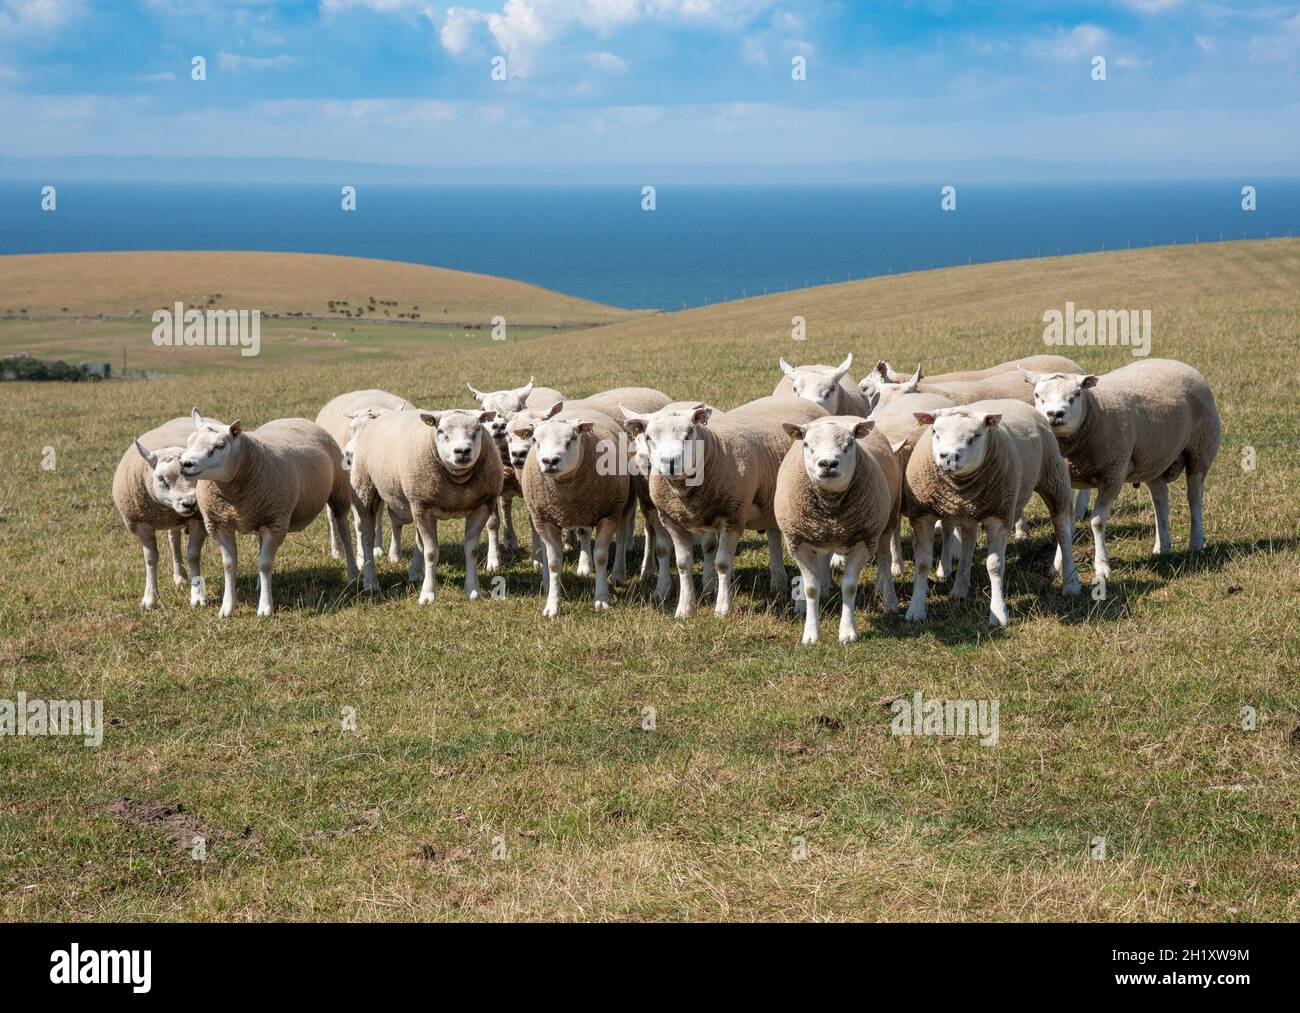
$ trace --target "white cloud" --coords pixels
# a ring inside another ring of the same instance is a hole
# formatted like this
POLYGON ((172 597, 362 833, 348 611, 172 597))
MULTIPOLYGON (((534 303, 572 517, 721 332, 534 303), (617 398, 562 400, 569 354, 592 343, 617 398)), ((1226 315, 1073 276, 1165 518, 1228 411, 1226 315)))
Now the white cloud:
POLYGON ((596 52, 588 55, 588 61, 595 69, 608 74, 624 74, 630 69, 629 63, 615 54, 607 52, 596 52))
POLYGON ((482 13, 476 10, 457 7, 450 7, 447 12, 446 19, 439 32, 440 41, 447 52, 457 56, 464 54, 472 48, 477 27, 483 23, 484 17, 482 13))
POLYGON ((1146 14, 1156 14, 1171 9, 1180 5, 1183 0, 1119 0, 1122 6, 1146 14))
POLYGON ((293 56, 286 54, 280 54, 273 57, 252 57, 222 51, 217 54, 218 67, 222 70, 235 74, 248 72, 253 73, 269 70, 282 70, 291 66, 296 62, 293 56))
POLYGON ((13 33, 51 31, 60 28, 82 14, 85 8, 84 0, 0 0, 0 32, 13 33))
POLYGON ((1114 39, 1109 31, 1096 25, 1085 23, 1076 26, 1068 31, 1060 29, 1051 38, 1033 40, 1030 45, 1030 50, 1034 55, 1065 60, 1075 60, 1105 54, 1101 51, 1114 39))
POLYGON ((177 75, 170 71, 164 71, 158 73, 137 75, 136 79, 145 82, 155 82, 174 81, 177 75))

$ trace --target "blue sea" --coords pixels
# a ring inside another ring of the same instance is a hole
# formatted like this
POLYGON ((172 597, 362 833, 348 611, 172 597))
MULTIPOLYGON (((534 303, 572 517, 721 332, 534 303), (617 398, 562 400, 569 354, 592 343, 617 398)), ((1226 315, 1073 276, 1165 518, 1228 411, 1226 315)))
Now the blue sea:
POLYGON ((620 307, 677 309, 810 285, 959 264, 1146 246, 1300 234, 1300 179, 1154 183, 957 184, 957 210, 940 210, 940 185, 664 185, 657 187, 655 211, 642 210, 641 186, 359 185, 355 212, 341 210, 339 188, 332 185, 66 183, 58 186, 56 212, 40 211, 40 183, 0 182, 0 253, 166 249, 216 249, 317 252, 415 262, 513 278, 620 307), (1241 206, 1244 182, 1256 187, 1257 210, 1246 212, 1241 206))

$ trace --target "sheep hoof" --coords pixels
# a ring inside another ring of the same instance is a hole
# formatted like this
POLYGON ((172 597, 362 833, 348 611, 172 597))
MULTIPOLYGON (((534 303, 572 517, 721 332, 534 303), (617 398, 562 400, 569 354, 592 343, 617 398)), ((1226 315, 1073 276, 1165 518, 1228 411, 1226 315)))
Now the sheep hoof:
POLYGON ((362 584, 362 588, 363 592, 373 594, 379 592, 379 586, 377 581, 363 579, 362 584))
POLYGON ((845 644, 852 643, 857 641, 858 635, 856 630, 841 630, 839 634, 839 644, 845 644))
POLYGON ((336 548, 331 548, 330 553, 330 559, 335 560, 341 558, 341 552, 336 548))
POLYGON ((501 569, 499 561, 495 560, 489 560, 485 566, 485 572, 488 574, 497 574, 501 569))
POLYGON ((259 603, 257 614, 260 617, 268 617, 273 615, 274 610, 273 606, 267 603, 259 603))
POLYGON ((550 619, 556 618, 559 613, 559 606, 549 604, 543 608, 543 617, 550 619))
POLYGON ((481 594, 479 589, 475 588, 476 589, 466 589, 466 596, 468 601, 475 601, 480 599, 481 594))
POLYGON ((1094 566, 1094 578, 1110 579, 1111 571, 1108 562, 1097 562, 1094 566))
POLYGON ((819 633, 812 631, 805 631, 803 635, 801 643, 804 645, 812 645, 819 642, 819 633))
POLYGON ((181 574, 174 574, 173 579, 174 585, 179 588, 189 584, 188 576, 181 574))
POLYGON ((990 611, 989 624, 990 628, 997 627, 1004 627, 1008 624, 1009 618, 1005 609, 999 611, 990 611))
POLYGON ((1081 594, 1081 588, 1080 581, 1076 578, 1063 586, 1062 593, 1068 596, 1076 596, 1081 594))
POLYGON ((145 609, 154 609, 157 605, 157 599, 154 597, 145 596, 140 603, 140 608, 145 609))
POLYGON ((422 590, 417 601, 419 605, 426 605, 433 604, 435 597, 435 592, 422 590))
POLYGON ((608 601, 596 600, 594 603, 595 610, 599 611, 610 610, 612 606, 608 601))
POLYGON ((891 575, 894 579, 901 579, 903 576, 903 569, 901 565, 897 564, 893 564, 890 571, 891 575))
POLYGON ((679 606, 675 612, 674 618, 679 619, 687 619, 694 618, 696 614, 696 610, 694 606, 687 607, 679 606))
POLYGON ((926 609, 924 605, 913 604, 909 608, 904 618, 910 622, 920 623, 926 621, 926 609))
MULTIPOLYGON (((401 560, 399 555, 395 553, 389 553, 387 557, 388 562, 392 564, 398 564, 401 560)), ((376 559, 383 558, 377 554, 376 559)))

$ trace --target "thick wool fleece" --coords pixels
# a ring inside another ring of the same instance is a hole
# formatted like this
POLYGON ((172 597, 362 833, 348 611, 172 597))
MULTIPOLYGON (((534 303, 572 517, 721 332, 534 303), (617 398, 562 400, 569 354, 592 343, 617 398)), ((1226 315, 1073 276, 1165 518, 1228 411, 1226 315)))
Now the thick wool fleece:
POLYGON ((1071 497, 1069 474, 1050 428, 1038 412, 1016 400, 981 401, 968 406, 973 413, 1003 415, 999 424, 988 431, 986 457, 973 475, 955 476, 941 472, 934 464, 931 448, 932 429, 926 426, 910 458, 905 474, 903 511, 911 520, 925 515, 979 522, 995 517, 1011 528, 1033 493, 1039 492, 1053 515, 1068 507, 1071 497))
POLYGON ((370 422, 359 435, 351 475, 352 488, 365 509, 375 512, 383 502, 406 522, 412 521, 411 504, 418 504, 437 519, 465 518, 502 493, 504 473, 501 457, 486 428, 479 429, 480 448, 474 466, 460 474, 448 469, 436 449, 436 428, 426 424, 419 409, 389 413, 370 422))
POLYGON ((525 401, 524 405, 525 409, 546 410, 559 401, 563 400, 564 396, 556 389, 545 387, 534 387, 525 401))
POLYGON ((670 482, 656 472, 649 477, 651 499, 661 515, 681 528, 695 532, 715 530, 724 520, 729 526, 765 530, 777 526, 774 511, 777 475, 791 442, 782 428, 782 422, 806 423, 827 414, 821 407, 799 397, 763 397, 725 413, 715 413, 702 428, 701 479, 700 485, 670 482))
MULTIPOLYGON (((846 553, 854 546, 864 543, 874 554, 882 533, 896 526, 901 507, 901 465, 885 436, 874 430, 856 442, 856 461, 850 485, 840 493, 827 493, 809 479, 804 464, 803 441, 793 441, 780 467, 774 506, 777 523, 792 551, 804 545, 846 553)), ((840 416, 831 419, 849 429, 859 421, 858 417, 840 416)))
POLYGON ((344 413, 369 408, 376 408, 398 410, 411 407, 406 400, 389 392, 377 389, 366 389, 346 393, 333 398, 319 411, 315 421, 329 432, 341 448, 345 447, 351 438, 351 419, 344 413))
POLYGON ((661 391, 642 387, 628 387, 608 390, 585 398, 565 402, 563 415, 572 418, 584 418, 584 412, 595 410, 614 420, 622 420, 619 404, 636 413, 648 413, 658 411, 670 403, 671 399, 661 391))
MULTIPOLYGON (((1018 373, 1018 367, 1037 372, 1057 372, 1082 373, 1081 367, 1071 359, 1056 355, 1034 355, 994 365, 985 369, 947 372, 922 378, 938 383, 987 379, 1007 373, 1018 373)), ((907 376, 898 376, 899 381, 906 380, 907 376)))
POLYGON ((592 410, 572 413, 566 411, 555 417, 561 420, 581 419, 593 423, 593 431, 579 435, 581 454, 577 467, 564 476, 557 478, 544 474, 539 467, 535 450, 528 455, 522 473, 523 495, 534 524, 540 530, 545 525, 553 525, 563 530, 573 528, 594 529, 602 519, 617 519, 622 516, 630 494, 630 481, 627 467, 599 470, 613 470, 613 474, 599 474, 598 464, 603 454, 608 459, 609 452, 603 448, 621 446, 621 430, 612 419, 592 410))
POLYGON ((1033 387, 1023 379, 1019 371, 973 380, 958 380, 945 382, 923 377, 919 385, 920 392, 937 394, 947 398, 957 406, 988 400, 1017 400, 1029 405, 1033 405, 1033 387))
POLYGON ((1103 488, 1125 482, 1171 481, 1184 471, 1196 474, 1207 472, 1216 457, 1221 435, 1221 423, 1215 400, 1205 378, 1196 369, 1175 360, 1151 358, 1102 375, 1095 387, 1083 389, 1084 413, 1080 426, 1068 437, 1057 436, 1075 484, 1103 488))
MULTIPOLYGON (((132 444, 122 456, 115 472, 112 487, 113 500, 127 529, 133 532, 136 525, 143 523, 154 529, 163 530, 187 526, 190 520, 176 513, 168 506, 155 500, 151 494, 152 482, 152 469, 132 444)), ((147 450, 154 451, 176 447, 185 447, 189 436, 196 431, 191 417, 174 419, 140 436, 139 441, 147 450)))
MULTIPOLYGON (((842 416, 865 417, 870 413, 870 403, 847 373, 838 383, 839 397, 835 413, 842 416)), ((789 376, 782 376, 773 391, 773 397, 796 397, 792 381, 789 376)), ((802 366, 799 370, 830 373, 834 373, 837 367, 823 366, 802 366)))
POLYGON ((342 455, 338 444, 322 427, 307 419, 279 419, 236 437, 236 473, 230 481, 198 481, 198 502, 208 533, 213 534, 222 529, 245 533, 267 530, 280 532, 304 530, 328 504, 339 515, 351 505, 347 472, 342 469, 342 455))
POLYGON ((875 432, 880 433, 893 445, 901 441, 906 445, 900 450, 901 465, 904 469, 924 429, 913 416, 918 411, 931 412, 954 405, 951 400, 939 394, 919 393, 899 394, 883 408, 878 408, 871 416, 875 424, 875 432))

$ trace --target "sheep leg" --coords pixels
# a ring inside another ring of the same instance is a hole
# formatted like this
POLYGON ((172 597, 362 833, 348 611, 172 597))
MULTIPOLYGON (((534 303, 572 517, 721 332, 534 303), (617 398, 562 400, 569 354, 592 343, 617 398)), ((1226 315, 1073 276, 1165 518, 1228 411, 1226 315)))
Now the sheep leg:
MULTIPOLYGON (((599 611, 610 609, 610 582, 607 576, 609 560, 609 545, 623 521, 610 518, 603 518, 598 523, 595 529, 593 557, 595 576, 594 608, 599 611)), ((617 573, 617 562, 614 569, 617 573)), ((619 550, 624 547, 620 543, 619 550)))
POLYGON ((502 508, 504 531, 504 535, 502 543, 504 549, 509 555, 518 551, 519 544, 513 520, 513 497, 502 498, 502 508))
POLYGON ((903 564, 904 560, 901 531, 901 522, 894 527, 890 545, 891 563, 891 576, 897 579, 903 576, 903 564))
POLYGON ((546 604, 543 610, 543 617, 553 618, 559 615, 561 588, 561 578, 564 549, 562 534, 559 528, 554 525, 544 524, 536 530, 545 546, 547 557, 547 566, 544 583, 547 597, 546 604))
POLYGON ((803 596, 804 628, 801 642, 806 645, 818 643, 820 637, 820 575, 822 568, 818 552, 810 545, 800 545, 792 550, 801 575, 803 596))
POLYGON ((376 519, 376 525, 375 546, 372 555, 376 558, 382 558, 384 553, 383 546, 383 517, 381 513, 376 519))
MULTIPOLYGON (((661 521, 657 519, 657 528, 655 532, 653 550, 655 557, 656 583, 652 599, 657 602, 666 601, 671 586, 670 559, 674 550, 673 539, 661 521)), ((647 552, 651 552, 651 547, 647 544, 647 552)), ((691 553, 693 563, 693 538, 691 553)))
POLYGON ((1005 573, 1005 558, 1008 534, 1006 525, 999 519, 990 519, 986 524, 986 535, 988 551, 986 567, 990 579, 991 595, 989 626, 1006 626, 1009 620, 1005 599, 1004 577, 1005 573))
POLYGON ((498 509, 500 502, 499 498, 491 502, 486 523, 488 548, 485 569, 488 574, 494 574, 500 571, 500 556, 498 542, 498 533, 501 523, 498 509))
POLYGON ((530 513, 529 517, 530 535, 530 556, 532 569, 546 574, 546 568, 547 548, 534 523, 530 513))
POLYGON ((156 534, 153 528, 140 522, 132 530, 141 543, 145 565, 145 588, 140 607, 150 609, 156 607, 158 599, 157 570, 158 555, 156 534))
POLYGON ((720 524, 720 528, 717 551, 715 557, 715 569, 718 575, 717 598, 714 611, 716 616, 728 616, 732 606, 731 583, 734 556, 742 530, 741 526, 730 524, 724 521, 720 524))
MULTIPOLYGON (((393 513, 389 512, 388 517, 390 528, 388 551, 388 559, 390 563, 400 563, 401 557, 401 546, 403 523, 393 513)), ((376 524, 377 534, 381 529, 381 524, 377 519, 376 524)), ((376 537, 376 545, 380 544, 380 539, 376 537)))
POLYGON ((1029 538, 1029 529, 1022 510, 1016 516, 1014 528, 1014 538, 1017 542, 1029 538))
POLYGON ((168 540, 173 572, 173 582, 178 588, 188 583, 188 575, 182 557, 182 530, 178 528, 173 528, 168 530, 168 540))
POLYGON ((1077 494, 1074 506, 1074 518, 1076 522, 1081 520, 1087 515, 1090 491, 1088 488, 1082 488, 1077 490, 1077 494))
POLYGON ((1057 563, 1064 561, 1063 566, 1055 566, 1052 572, 1061 572, 1062 592, 1067 595, 1076 595, 1080 593, 1080 584, 1073 556, 1072 545, 1074 530, 1073 508, 1068 500, 1061 504, 1053 515, 1052 520, 1057 542, 1057 563))
POLYGON ((331 559, 339 559, 339 554, 336 532, 333 526, 329 524, 329 555, 331 559))
POLYGON ((579 556, 576 570, 577 576, 590 576, 592 572, 591 547, 591 529, 584 528, 579 530, 579 556))
POLYGON ((912 596, 905 618, 912 622, 924 622, 926 618, 926 595, 930 568, 934 551, 933 527, 936 518, 928 515, 912 519, 912 526, 914 534, 914 576, 912 596))
MULTIPOLYGON (((346 500, 337 500, 330 503, 328 508, 332 525, 336 529, 346 565, 348 585, 356 585, 359 572, 357 555, 354 549, 348 518, 351 507, 350 498, 346 500)), ((275 550, 288 532, 282 532, 272 551, 272 559, 275 550)), ((266 538, 263 536, 263 551, 265 551, 266 538)), ((367 555, 368 560, 374 558, 367 555)))
POLYGON ((1099 488, 1090 523, 1092 528, 1094 543, 1094 579, 1108 579, 1111 574, 1105 540, 1107 522, 1111 506, 1122 488, 1122 484, 1113 484, 1103 488, 1099 488))
POLYGON ((961 540, 961 552, 956 575, 950 594, 950 600, 963 600, 969 595, 972 563, 978 535, 978 524, 973 522, 961 522, 955 526, 961 540))
POLYGON ((627 552, 635 527, 636 507, 637 499, 630 494, 622 514, 615 524, 615 529, 617 533, 612 573, 610 578, 614 586, 621 587, 627 583, 627 552))
POLYGON ((888 567, 886 564, 887 550, 891 548, 898 534, 901 522, 896 519, 891 530, 883 532, 876 548, 876 562, 877 566, 876 589, 882 600, 883 611, 887 614, 896 614, 899 610, 899 604, 895 588, 892 561, 888 567))
POLYGON ((664 523, 673 544, 675 561, 679 580, 679 595, 674 618, 680 619, 694 617, 696 613, 696 604, 692 573, 694 558, 694 539, 691 533, 664 518, 664 523))
MULTIPOLYGON (((844 558, 844 568, 841 580, 841 616, 838 637, 840 644, 855 642, 858 638, 856 623, 856 598, 861 570, 870 555, 868 548, 864 543, 851 548, 844 558)), ((877 585, 888 572, 885 563, 886 553, 881 551, 888 548, 888 534, 883 535, 877 548, 877 585)), ((891 588, 893 578, 889 578, 891 588)), ((895 600, 895 612, 898 607, 895 600)))
POLYGON ((418 525, 415 525, 416 529, 413 549, 408 569, 408 583, 415 584, 422 582, 424 569, 423 560, 423 544, 418 525))
POLYGON ((639 582, 645 586, 655 579, 658 567, 658 561, 656 553, 659 527, 657 517, 652 516, 654 512, 653 508, 646 510, 643 505, 644 529, 644 545, 639 582))
MULTIPOLYGON (((259 602, 257 616, 271 616, 274 612, 271 579, 276 552, 286 536, 286 532, 267 529, 261 533, 258 564, 259 580, 259 602)), ((351 564, 355 576, 355 560, 344 513, 334 514, 335 522, 344 556, 351 564)))
POLYGON ((710 531, 701 536, 700 542, 703 560, 701 594, 705 596, 716 589, 716 580, 715 561, 718 542, 718 537, 715 532, 710 531))
POLYGON ((189 566, 191 587, 190 606, 202 606, 206 604, 206 591, 204 581, 200 572, 201 552, 206 536, 206 530, 201 518, 189 521, 187 553, 189 566))
POLYGON ((465 519, 464 550, 466 570, 464 590, 468 600, 476 600, 482 595, 477 572, 479 537, 484 526, 495 513, 495 504, 489 503, 483 505, 465 519))
POLYGON ((237 599, 236 585, 237 565, 237 543, 235 533, 229 529, 219 529, 214 535, 220 547, 223 563, 223 601, 218 615, 222 618, 229 618, 235 610, 237 599))
POLYGON ((424 511, 412 508, 413 519, 418 532, 423 564, 423 581, 418 601, 420 605, 432 604, 436 596, 436 572, 439 556, 439 548, 437 536, 437 519, 424 511))
POLYGON ((951 577, 956 564, 956 560, 959 553, 960 543, 956 541, 956 528, 952 521, 945 519, 939 522, 939 527, 941 534, 941 542, 938 566, 936 573, 936 581, 944 581, 951 577))
MULTIPOLYGON (((769 584, 771 593, 778 597, 785 597, 789 594, 788 574, 784 564, 782 536, 778 528, 774 527, 767 530, 767 535, 770 563, 770 579, 769 584)), ((826 579, 829 579, 829 565, 826 574, 826 579)))
POLYGON ((1203 501, 1205 473, 1189 471, 1186 476, 1187 486, 1187 495, 1191 524, 1189 547, 1190 551, 1202 551, 1206 545, 1203 514, 1203 501))
POLYGON ((362 562, 362 587, 365 592, 375 592, 379 589, 373 551, 376 541, 377 520, 380 510, 363 509, 358 514, 360 529, 358 537, 362 562))
POLYGON ((1171 550, 1171 542, 1169 530, 1169 495, 1168 486, 1165 481, 1158 479, 1147 483, 1151 497, 1155 515, 1156 539, 1152 551, 1154 555, 1161 555, 1171 550))

